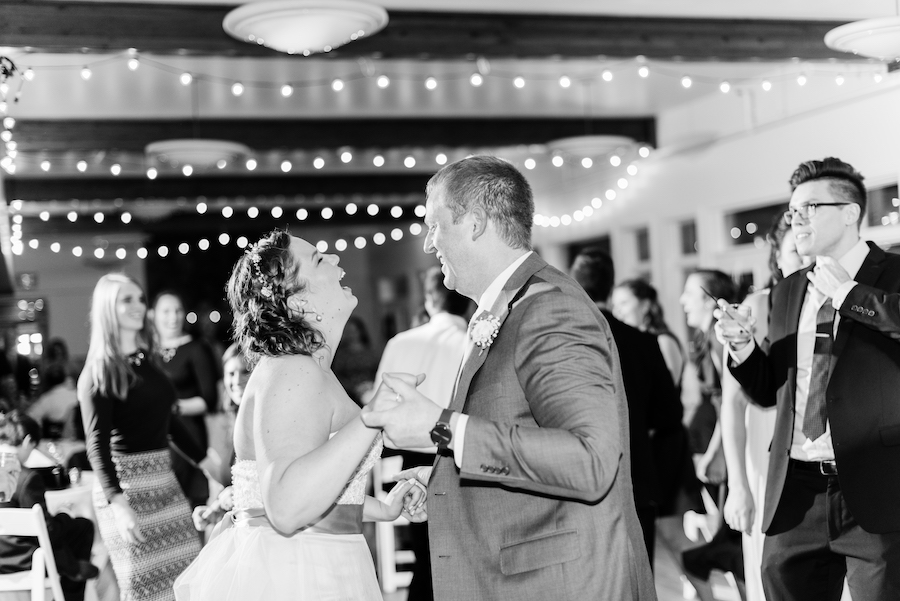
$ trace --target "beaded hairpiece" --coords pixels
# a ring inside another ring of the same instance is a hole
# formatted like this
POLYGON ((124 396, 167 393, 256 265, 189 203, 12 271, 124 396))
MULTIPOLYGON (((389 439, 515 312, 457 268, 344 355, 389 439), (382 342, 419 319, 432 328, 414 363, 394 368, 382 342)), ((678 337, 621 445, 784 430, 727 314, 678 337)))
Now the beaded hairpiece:
POLYGON ((273 295, 273 290, 272 285, 266 276, 262 273, 260 265, 262 260, 259 251, 259 243, 248 246, 247 252, 251 262, 252 267, 253 279, 256 280, 260 287, 260 295, 269 300, 273 295))

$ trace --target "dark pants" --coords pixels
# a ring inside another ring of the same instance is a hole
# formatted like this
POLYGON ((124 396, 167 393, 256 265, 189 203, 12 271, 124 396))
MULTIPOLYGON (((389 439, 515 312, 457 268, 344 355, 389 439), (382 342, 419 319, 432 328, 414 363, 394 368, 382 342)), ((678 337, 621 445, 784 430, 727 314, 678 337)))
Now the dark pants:
POLYGON ((792 459, 777 511, 765 538, 762 569, 763 586, 768 601, 837 601, 841 598, 843 581, 846 574, 853 601, 879 601, 900 598, 900 533, 875 534, 864 531, 850 513, 844 501, 838 477, 822 475, 815 470, 799 469, 792 459))
POLYGON ((66 514, 59 514, 53 518, 55 522, 51 535, 51 542, 64 596, 67 601, 83 601, 85 591, 85 584, 83 580, 79 582, 69 579, 69 575, 75 576, 79 570, 79 561, 89 561, 94 539, 94 525, 90 520, 83 518, 72 518, 66 514))
POLYGON ((644 540, 646 546, 651 568, 652 569, 654 563, 655 541, 656 529, 657 509, 654 504, 637 506, 637 516, 641 526, 644 540))

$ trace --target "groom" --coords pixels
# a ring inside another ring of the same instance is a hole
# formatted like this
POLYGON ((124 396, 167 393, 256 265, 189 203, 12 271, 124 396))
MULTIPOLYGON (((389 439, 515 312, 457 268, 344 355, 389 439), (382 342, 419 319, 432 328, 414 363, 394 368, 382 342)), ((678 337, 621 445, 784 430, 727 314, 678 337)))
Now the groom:
POLYGON ((470 330, 470 340, 449 409, 444 410, 396 377, 386 373, 380 392, 402 401, 388 409, 364 414, 366 425, 380 427, 397 446, 408 448, 437 445, 438 456, 432 468, 419 468, 418 477, 427 484, 427 506, 435 601, 492 600, 657 599, 635 508, 630 473, 627 407, 617 352, 606 320, 578 284, 531 252, 534 201, 527 180, 508 161, 476 155, 442 168, 427 185, 425 252, 437 254, 447 286, 479 302, 470 330))

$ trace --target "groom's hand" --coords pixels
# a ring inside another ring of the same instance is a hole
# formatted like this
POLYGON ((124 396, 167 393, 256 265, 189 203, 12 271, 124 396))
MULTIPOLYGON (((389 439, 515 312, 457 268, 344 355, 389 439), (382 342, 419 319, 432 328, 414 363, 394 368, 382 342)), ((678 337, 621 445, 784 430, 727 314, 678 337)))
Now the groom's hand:
MULTIPOLYGON (((400 395, 388 385, 383 380, 369 401, 363 409, 363 415, 371 412, 384 411, 396 406, 400 401, 400 395)), ((425 378, 424 374, 415 375, 403 373, 388 374, 414 387, 422 383, 425 378)))
POLYGON ((398 448, 420 448, 434 446, 429 433, 440 417, 442 408, 420 393, 407 382, 411 377, 407 374, 384 374, 382 386, 376 396, 382 392, 381 388, 387 387, 392 391, 394 403, 386 403, 362 414, 363 421, 368 427, 382 427, 386 435, 398 448))

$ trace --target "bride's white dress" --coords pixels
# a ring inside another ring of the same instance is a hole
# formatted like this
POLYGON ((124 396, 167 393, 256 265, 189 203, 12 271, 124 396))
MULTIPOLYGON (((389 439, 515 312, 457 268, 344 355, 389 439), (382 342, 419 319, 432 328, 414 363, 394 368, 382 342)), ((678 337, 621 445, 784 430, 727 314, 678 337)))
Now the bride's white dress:
POLYGON ((265 517, 255 461, 240 460, 232 467, 235 510, 223 518, 228 522, 219 526, 222 530, 202 551, 198 557, 176 581, 174 587, 177 601, 327 600, 382 601, 371 554, 362 533, 361 523, 367 476, 382 452, 383 446, 380 433, 332 508, 318 521, 290 535, 276 532, 265 517))

